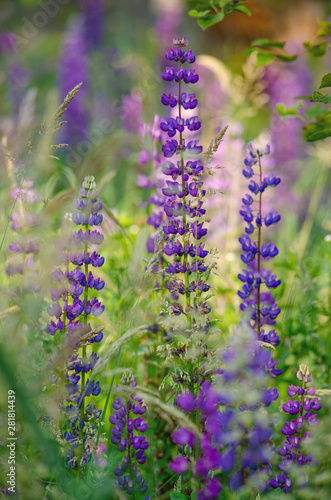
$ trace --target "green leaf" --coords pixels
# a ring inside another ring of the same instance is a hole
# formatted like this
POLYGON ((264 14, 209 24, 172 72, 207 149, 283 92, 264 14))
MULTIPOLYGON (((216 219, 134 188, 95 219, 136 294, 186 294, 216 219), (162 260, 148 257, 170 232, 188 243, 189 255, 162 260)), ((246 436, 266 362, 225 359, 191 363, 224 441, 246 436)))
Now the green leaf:
POLYGON ((318 37, 329 36, 331 36, 331 23, 327 21, 318 21, 320 28, 317 34, 318 37))
POLYGON ((316 57, 320 57, 324 55, 325 55, 327 48, 327 43, 325 42, 319 43, 321 44, 312 44, 312 43, 308 41, 303 43, 304 46, 310 54, 311 56, 316 57))
POLYGON ((209 14, 210 10, 206 10, 201 12, 202 11, 198 11, 194 9, 190 11, 189 10, 189 15, 192 17, 196 18, 200 18, 204 17, 209 14))
POLYGON ((318 117, 324 114, 325 112, 325 108, 322 106, 318 104, 317 104, 313 106, 313 107, 305 109, 305 114, 307 118, 307 120, 313 120, 318 117))
POLYGON ((319 88, 320 89, 327 87, 331 87, 331 73, 325 74, 322 78, 321 84, 319 88))
POLYGON ((303 135, 304 139, 308 142, 312 142, 323 139, 330 136, 329 132, 331 129, 331 112, 329 111, 317 117, 315 122, 309 124, 303 128, 303 135))
POLYGON ((177 492, 171 492, 170 495, 170 499, 173 500, 187 500, 186 494, 185 496, 184 494, 177 492))
POLYGON ((310 101, 312 100, 312 96, 310 95, 301 95, 299 96, 294 96, 294 99, 311 100, 310 101))
POLYGON ((247 57, 251 55, 251 54, 257 50, 257 48, 255 47, 250 47, 245 51, 244 55, 247 57))
POLYGON ((274 59, 274 55, 269 52, 265 51, 258 51, 257 54, 257 66, 260 67, 271 63, 274 59))
POLYGON ((297 55, 291 55, 287 54, 283 53, 285 54, 276 54, 276 58, 284 62, 291 62, 297 59, 297 55))
POLYGON ((306 142, 316 142, 314 141, 322 140, 328 137, 331 137, 331 129, 325 129, 320 131, 319 131, 310 135, 306 138, 306 142))
POLYGON ((315 91, 314 91, 312 95, 312 99, 315 101, 326 103, 331 103, 331 95, 327 94, 323 94, 319 92, 315 91))
POLYGON ((199 19, 198 18, 198 23, 203 30, 204 30, 213 25, 223 20, 224 16, 225 15, 221 12, 218 13, 218 14, 211 16, 213 15, 209 15, 203 18, 199 19))
POLYGON ((193 9, 192 11, 191 9, 188 13, 191 17, 195 17, 195 18, 199 17, 199 12, 197 10, 193 9))
POLYGON ((278 104, 277 105, 277 110, 282 119, 284 119, 296 117, 299 115, 297 108, 301 106, 301 103, 297 103, 295 104, 291 107, 287 108, 284 103, 280 103, 278 104))
POLYGON ((284 47, 286 42, 281 42, 273 41, 263 38, 259 39, 257 39, 252 42, 251 45, 257 47, 273 47, 282 48, 284 47))
POLYGON ((234 10, 237 11, 238 11, 248 16, 251 16, 251 13, 247 7, 243 5, 240 5, 236 6, 234 10))

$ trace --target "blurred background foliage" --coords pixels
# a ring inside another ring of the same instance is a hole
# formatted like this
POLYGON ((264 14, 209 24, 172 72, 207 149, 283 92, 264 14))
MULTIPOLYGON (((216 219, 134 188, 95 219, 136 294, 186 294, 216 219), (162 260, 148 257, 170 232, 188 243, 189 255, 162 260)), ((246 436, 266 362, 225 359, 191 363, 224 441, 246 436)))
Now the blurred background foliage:
MULTIPOLYGON (((79 487, 64 468, 55 436, 57 431, 48 422, 59 418, 49 378, 49 362, 57 347, 46 331, 51 271, 56 257, 54 241, 71 228, 65 217, 85 175, 94 175, 105 207, 104 242, 102 250, 106 262, 100 275, 107 282, 102 298, 107 307, 102 319, 95 320, 95 326, 105 325, 105 340, 99 347, 99 355, 109 360, 100 375, 102 390, 98 405, 103 408, 109 387, 114 387, 121 376, 116 372, 130 366, 140 383, 155 389, 161 361, 156 355, 157 335, 140 331, 114 353, 110 346, 128 330, 155 323, 161 305, 159 296, 153 292, 153 280, 143 275, 147 257, 145 246, 148 236, 146 194, 136 184, 138 174, 149 175, 153 163, 140 161, 141 150, 152 151, 153 144, 145 124, 153 124, 154 116, 161 113, 160 95, 166 90, 160 76, 165 63, 164 54, 175 35, 186 36, 197 58, 200 80, 197 90, 203 129, 202 141, 205 147, 226 124, 229 128, 214 162, 222 167, 208 182, 208 186, 223 191, 210 199, 209 208, 212 219, 208 244, 217 248, 218 270, 212 277, 215 295, 212 299, 214 322, 222 328, 217 345, 223 347, 240 320, 237 273, 241 268, 238 238, 242 232, 239 211, 244 187, 240 170, 248 142, 271 144, 272 154, 266 168, 282 176, 281 190, 268 203, 283 215, 276 242, 280 252, 275 262, 282 283, 277 298, 282 310, 277 326, 282 341, 275 354, 284 373, 276 380, 281 399, 285 399, 288 384, 293 383, 298 364, 308 363, 318 389, 330 389, 331 218, 329 201, 331 150, 330 138, 312 145, 303 141, 301 120, 296 118, 280 119, 276 104, 295 105, 297 96, 311 95, 330 68, 330 53, 313 59, 303 47, 302 42, 315 40, 319 20, 327 20, 331 12, 328 0, 252 0, 247 3, 251 16, 235 13, 203 32, 188 12, 193 6, 181 0, 68 0, 2 0, 0 10, 0 134, 2 138, 0 157, 0 221, 1 227, 0 280, 0 406, 4 413, 0 420, 2 452, 6 454, 5 444, 7 389, 16 391, 19 444, 19 489, 24 500, 40 498, 113 498, 112 478, 103 483, 97 472, 91 470, 79 487), (40 221, 31 231, 31 237, 39 237, 40 252, 36 267, 42 288, 34 294, 25 293, 21 277, 8 276, 5 271, 11 256, 7 249, 14 236, 9 219, 17 208, 11 192, 30 180, 38 196, 30 208, 40 221), (273 62, 265 66, 259 66, 254 55, 244 55, 252 41, 261 38, 285 42, 288 53, 299 54, 294 63, 273 62), (82 81, 82 87, 62 117, 66 122, 54 133, 38 133, 46 116, 46 123, 69 91, 82 81), (58 144, 69 144, 59 149, 51 147, 58 144)), ((154 444, 160 461, 149 466, 165 482, 169 480, 166 464, 170 453, 161 440, 154 444)), ((117 460, 107 449, 109 471, 117 460)), ((164 425, 169 435, 172 425, 155 421, 155 426, 164 425)), ((7 473, 5 464, 0 471, 1 482, 7 473)), ((106 419, 104 444, 110 431, 106 419)), ((322 436, 317 446, 323 447, 322 436)))

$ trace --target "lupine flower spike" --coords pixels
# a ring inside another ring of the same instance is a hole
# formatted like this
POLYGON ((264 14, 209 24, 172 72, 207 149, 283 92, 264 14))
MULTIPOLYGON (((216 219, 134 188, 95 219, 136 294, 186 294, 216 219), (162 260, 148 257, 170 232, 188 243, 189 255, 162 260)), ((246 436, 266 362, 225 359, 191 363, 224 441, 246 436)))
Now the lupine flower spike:
MULTIPOLYGON (((116 445, 121 453, 125 453, 123 459, 114 470, 117 481, 117 485, 129 495, 134 495, 139 492, 143 494, 147 492, 148 487, 145 481, 141 476, 141 471, 137 468, 146 462, 145 450, 150 446, 144 434, 148 428, 148 424, 142 416, 146 413, 146 408, 140 398, 132 394, 130 398, 124 403, 120 397, 116 397, 113 403, 114 414, 109 417, 109 422, 113 425, 112 430, 111 442, 116 445)), ((127 374, 122 377, 121 382, 124 385, 133 388, 138 384, 132 374, 127 374)), ((149 495, 143 500, 149 500, 149 495)))
MULTIPOLYGON (((310 438, 309 428, 318 424, 317 415, 315 412, 321 409, 321 403, 315 395, 315 387, 308 387, 313 378, 306 365, 301 364, 297 373, 297 377, 303 385, 299 386, 290 385, 287 392, 290 398, 282 406, 284 412, 295 417, 291 421, 287 421, 281 430, 286 439, 279 448, 278 452, 282 459, 278 466, 280 473, 276 473, 276 477, 270 479, 269 485, 275 489, 280 488, 286 493, 290 493, 292 489, 293 483, 290 477, 291 467, 296 466, 300 467, 313 461, 313 457, 311 454, 304 456, 302 452, 302 441, 310 438)), ((305 481, 303 477, 300 487, 305 486, 305 481)))
POLYGON ((240 259, 248 266, 237 276, 243 284, 238 294, 242 300, 240 307, 242 311, 249 311, 253 327, 256 331, 259 339, 275 346, 279 344, 279 337, 273 329, 266 333, 262 327, 266 325, 274 325, 280 310, 272 294, 272 290, 278 287, 281 282, 272 272, 264 267, 264 263, 275 257, 279 253, 275 243, 263 243, 263 228, 268 228, 279 221, 281 217, 275 210, 263 215, 263 193, 270 187, 276 187, 280 182, 280 178, 273 174, 263 177, 261 158, 270 153, 269 145, 263 151, 249 146, 249 156, 244 160, 245 166, 243 172, 244 178, 251 179, 248 187, 249 191, 242 199, 243 204, 240 213, 246 223, 245 232, 239 239, 243 252, 240 259), (251 240, 256 233, 255 241, 251 240), (252 178, 257 176, 257 182, 252 178), (265 292, 263 287, 268 288, 265 292))
POLYGON ((178 84, 176 93, 164 93, 161 98, 162 104, 172 109, 177 108, 176 117, 167 117, 161 123, 161 130, 167 133, 169 138, 161 148, 166 159, 161 171, 172 180, 167 180, 162 192, 166 199, 164 206, 166 219, 163 230, 167 242, 164 248, 164 252, 167 257, 174 257, 174 261, 169 263, 164 272, 170 276, 167 286, 172 295, 177 299, 182 295, 186 298, 184 307, 178 302, 173 303, 171 307, 173 314, 178 316, 182 314, 187 315, 188 327, 192 327, 192 320, 197 314, 208 315, 211 309, 201 299, 201 295, 210 288, 203 276, 209 270, 203 259, 209 254, 200 240, 207 234, 207 230, 204 226, 205 218, 204 199, 206 192, 203 188, 202 178, 204 169, 200 159, 194 158, 202 153, 202 147, 194 136, 201 126, 198 116, 184 117, 184 110, 194 110, 198 104, 195 94, 184 92, 183 84, 195 84, 199 78, 194 69, 185 69, 185 64, 191 64, 195 62, 195 57, 191 50, 185 51, 184 47, 188 44, 187 38, 173 40, 175 47, 166 52, 166 58, 173 63, 177 63, 177 67, 167 67, 161 78, 168 82, 174 82, 178 84), (188 140, 183 136, 188 132, 194 135, 192 140, 188 140), (190 279, 194 272, 196 280, 190 279), (191 300, 191 294, 194 294, 194 301, 191 300))
POLYGON ((99 212, 102 208, 102 203, 98 199, 94 177, 87 176, 79 192, 80 197, 74 201, 74 206, 77 211, 73 213, 72 219, 75 224, 83 227, 72 235, 71 242, 57 242, 57 247, 67 266, 64 272, 58 267, 52 274, 52 279, 56 286, 50 290, 54 303, 47 309, 50 316, 55 317, 47 326, 47 331, 52 335, 59 333, 65 335, 63 344, 64 350, 68 355, 66 362, 66 388, 67 392, 65 412, 67 419, 67 429, 63 435, 70 446, 67 454, 66 463, 68 467, 83 468, 92 456, 88 440, 92 439, 95 433, 95 424, 101 413, 92 402, 85 406, 85 399, 99 394, 101 390, 99 383, 90 378, 86 379, 86 375, 92 371, 99 358, 94 351, 87 357, 87 349, 89 345, 102 340, 104 334, 100 329, 92 330, 89 320, 90 316, 98 317, 105 309, 96 296, 89 297, 89 294, 100 290, 106 285, 104 281, 94 277, 90 268, 97 268, 102 266, 105 259, 95 251, 89 251, 90 245, 99 245, 103 240, 103 235, 98 231, 89 229, 102 223, 103 217, 99 212), (70 272, 69 268, 71 265, 75 266, 70 272), (79 357, 79 349, 83 350, 79 357))
MULTIPOLYGON (((263 151, 249 145, 249 157, 245 158, 243 174, 245 178, 251 179, 248 187, 251 194, 247 193, 242 199, 243 204, 240 213, 246 222, 245 233, 239 238, 242 248, 241 260, 245 263, 248 269, 244 269, 238 276, 243 285, 238 294, 242 300, 240 307, 242 311, 249 311, 252 326, 256 332, 258 339, 275 347, 280 344, 279 337, 274 329, 270 329, 267 333, 263 327, 275 325, 277 317, 281 310, 276 303, 271 290, 278 287, 281 282, 271 270, 264 267, 264 263, 277 255, 278 250, 275 244, 262 242, 265 231, 261 230, 277 223, 281 217, 276 211, 271 211, 264 216, 263 210, 262 195, 268 187, 276 187, 280 182, 280 178, 273 173, 267 177, 263 176, 261 158, 271 152, 268 144, 263 151), (252 239, 254 234, 258 233, 254 242, 252 239), (258 183, 252 177, 257 176, 258 183), (253 169, 257 166, 257 172, 253 169)), ((268 368, 272 367, 273 376, 281 374, 281 370, 276 368, 277 362, 270 356, 268 362, 268 368)))
POLYGON ((266 349, 262 348, 250 329, 236 332, 232 341, 221 357, 223 369, 219 371, 219 377, 213 385, 209 380, 203 383, 196 398, 188 391, 178 396, 175 403, 188 414, 198 411, 202 426, 202 434, 199 441, 191 430, 180 427, 172 434, 173 441, 181 448, 182 454, 174 458, 169 467, 175 474, 184 475, 188 470, 199 479, 200 488, 197 492, 197 500, 217 499, 222 489, 221 481, 230 473, 229 486, 232 490, 238 490, 254 475, 263 479, 272 457, 270 442, 272 431, 269 420, 264 417, 261 408, 268 406, 278 398, 278 392, 276 388, 266 389, 270 375, 274 376, 272 367, 268 366, 269 354, 266 349), (199 452, 194 455, 194 448, 198 448, 199 452))
MULTIPOLYGON (((158 154, 158 147, 165 138, 166 134, 160 130, 160 118, 156 114, 153 124, 145 124, 142 128, 142 134, 145 139, 150 139, 152 145, 151 152, 144 149, 140 152, 138 163, 144 165, 150 162, 152 163, 152 172, 150 176, 139 174, 136 182, 137 186, 149 190, 148 202, 150 205, 149 215, 146 223, 154 229, 146 244, 147 250, 152 255, 157 249, 155 243, 158 232, 164 221, 164 213, 163 208, 165 201, 165 197, 161 191, 164 184, 161 167, 163 159, 163 155, 158 154)), ((153 271, 158 269, 159 266, 153 263, 153 271)))

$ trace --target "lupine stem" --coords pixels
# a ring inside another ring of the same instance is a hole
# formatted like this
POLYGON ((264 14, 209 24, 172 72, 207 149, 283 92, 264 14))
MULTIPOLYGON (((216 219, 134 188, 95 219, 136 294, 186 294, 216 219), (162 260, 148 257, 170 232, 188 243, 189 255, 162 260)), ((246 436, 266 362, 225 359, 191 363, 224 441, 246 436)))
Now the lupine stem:
MULTIPOLYGON (((184 260, 186 268, 185 275, 185 283, 186 305, 189 312, 190 310, 190 298, 189 283, 188 260, 188 256, 184 251, 184 260)), ((182 177, 183 201, 183 222, 184 226, 183 243, 183 248, 187 247, 186 246, 186 231, 187 225, 185 207, 186 200, 185 191, 185 182, 182 177)), ((181 119, 181 102, 180 98, 181 94, 181 79, 178 82, 178 94, 179 98, 178 105, 178 115, 181 119)), ((182 148, 180 154, 181 168, 181 172, 183 175, 184 165, 184 160, 182 148)), ((187 318, 188 328, 191 328, 191 316, 188 311, 187 318)), ((183 136, 182 132, 179 133, 180 137, 179 142, 181 149, 183 146, 183 136)), ((180 68, 180 60, 177 67, 180 68)))
MULTIPOLYGON (((132 467, 131 450, 131 440, 130 433, 127 429, 128 450, 129 466, 129 472, 131 480, 133 484, 133 491, 132 496, 133 500, 135 500, 134 483, 134 479, 132 467)), ((129 402, 127 402, 127 422, 129 421, 130 417, 130 409, 129 402)))
MULTIPOLYGON (((257 272, 260 273, 261 269, 261 238, 262 216, 262 193, 263 192, 259 191, 259 212, 261 220, 261 224, 259 224, 258 229, 258 237, 257 248, 258 246, 257 255, 257 272)), ((260 293, 260 288, 261 286, 259 282, 257 285, 257 323, 258 337, 260 337, 261 329, 261 316, 260 293)), ((258 156, 259 172, 259 182, 261 186, 262 180, 262 172, 261 161, 260 156, 258 156)))
MULTIPOLYGON (((108 390, 106 399, 102 413, 101 419, 101 423, 105 421, 105 417, 107 410, 115 378, 115 373, 112 377, 110 385, 108 390)), ((98 428, 96 440, 95 447, 93 451, 91 463, 93 464, 93 462, 97 449, 99 442, 101 431, 102 425, 100 424, 98 428)), ((117 354, 115 361, 115 370, 117 367, 120 356, 122 348, 123 347, 120 347, 117 354)))
MULTIPOLYGON (((80 412, 80 420, 82 421, 84 417, 85 407, 85 384, 86 382, 85 377, 85 373, 84 368, 81 373, 81 386, 82 400, 80 412)), ((84 291, 84 302, 85 308, 87 307, 88 295, 88 266, 85 262, 84 267, 85 273, 86 283, 84 291)), ((84 329, 86 332, 87 324, 87 315, 84 310, 84 315, 83 319, 84 329)), ((86 348, 85 345, 82 349, 82 360, 84 364, 86 356, 86 348)), ((84 253, 85 259, 87 256, 87 243, 84 249, 84 253)), ((83 426, 81 429, 80 437, 83 442, 83 426)), ((82 459, 83 457, 84 449, 84 445, 82 442, 82 459)), ((88 226, 86 223, 85 229, 88 230, 88 226)))

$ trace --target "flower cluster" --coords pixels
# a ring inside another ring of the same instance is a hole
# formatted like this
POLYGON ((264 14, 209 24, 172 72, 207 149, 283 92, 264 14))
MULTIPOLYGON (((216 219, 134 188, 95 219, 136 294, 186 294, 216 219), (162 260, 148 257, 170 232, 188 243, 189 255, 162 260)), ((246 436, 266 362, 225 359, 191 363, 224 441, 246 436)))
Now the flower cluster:
POLYGON ((205 219, 204 198, 206 192, 203 188, 202 178, 204 170, 201 160, 187 157, 201 154, 202 148, 197 139, 186 141, 182 134, 188 131, 194 134, 200 129, 201 124, 197 116, 183 117, 183 110, 194 110, 198 104, 195 95, 182 92, 182 83, 196 83, 199 78, 194 69, 185 69, 183 64, 195 62, 195 57, 191 50, 185 52, 184 48, 187 44, 187 38, 173 40, 176 47, 166 52, 166 58, 170 61, 178 64, 178 67, 167 67, 166 71, 162 73, 162 78, 169 82, 177 82, 178 86, 177 93, 162 94, 161 102, 172 109, 177 108, 176 116, 163 119, 160 126, 162 131, 168 134, 169 138, 162 147, 165 158, 173 158, 164 162, 162 169, 163 173, 171 179, 166 181, 166 186, 161 190, 165 198, 164 209, 166 220, 163 226, 163 230, 166 240, 164 252, 167 257, 174 257, 175 261, 169 262, 164 271, 171 277, 167 285, 172 294, 177 298, 181 295, 186 295, 186 305, 185 309, 176 301, 172 306, 172 312, 176 315, 186 314, 188 318, 188 324, 191 325, 191 316, 197 312, 208 314, 211 310, 199 299, 202 293, 208 291, 209 287, 203 277, 208 268, 203 259, 208 255, 208 251, 204 249, 204 245, 199 240, 206 235, 207 230, 204 226, 205 219), (195 307, 191 306, 190 293, 195 293, 195 307), (196 273, 196 280, 189 280, 192 273, 196 273), (179 277, 184 274, 184 281, 179 277))
POLYGON ((152 254, 157 250, 155 243, 158 231, 162 225, 164 217, 163 207, 165 202, 165 197, 161 191, 164 183, 161 167, 163 156, 159 154, 158 147, 162 142, 165 135, 160 129, 160 118, 156 114, 153 125, 145 124, 142 128, 142 134, 145 140, 150 139, 152 143, 150 152, 144 149, 140 152, 138 163, 144 165, 150 162, 152 163, 152 170, 151 175, 147 176, 142 174, 138 174, 137 182, 137 186, 148 190, 150 194, 148 197, 148 202, 150 205, 150 213, 147 219, 147 223, 154 229, 146 244, 147 251, 152 254))
POLYGON ((256 330, 260 339, 273 344, 278 343, 278 339, 273 329, 270 340, 261 328, 264 325, 274 325, 280 310, 272 294, 272 290, 278 287, 281 282, 270 270, 262 267, 262 263, 273 258, 279 253, 275 244, 262 242, 262 226, 268 227, 278 222, 281 217, 276 211, 271 211, 263 216, 262 211, 262 196, 267 188, 277 186, 280 182, 280 178, 273 174, 263 178, 261 158, 269 153, 270 149, 268 145, 264 151, 249 146, 249 157, 245 158, 245 167, 242 174, 250 180, 248 188, 250 192, 242 198, 242 206, 240 213, 246 223, 245 232, 239 239, 242 249, 241 259, 247 266, 238 277, 243 284, 238 294, 242 300, 241 311, 249 310, 253 326, 256 330), (252 235, 257 232, 256 242, 252 240, 252 235), (266 286, 267 290, 263 292, 262 285, 266 286), (258 166, 258 172, 254 171, 254 166, 258 166), (252 178, 256 175, 258 182, 252 178))
POLYGON ((189 468, 198 479, 202 486, 197 495, 198 500, 217 499, 228 472, 231 472, 228 486, 235 491, 245 485, 251 476, 261 477, 261 482, 265 484, 264 474, 270 463, 272 456, 270 441, 272 431, 270 424, 262 409, 268 406, 278 398, 277 388, 266 389, 270 376, 275 376, 275 365, 270 363, 269 353, 255 339, 252 331, 243 329, 236 332, 231 344, 224 352, 221 358, 223 368, 218 372, 218 377, 213 385, 210 381, 203 382, 197 397, 187 391, 177 397, 176 402, 179 407, 188 414, 196 413, 200 419, 201 427, 203 431, 198 443, 194 434, 188 429, 180 427, 171 437, 177 445, 184 447, 182 455, 176 457, 170 464, 170 469, 177 474, 184 474, 189 468), (197 445, 199 449, 195 460, 193 450, 197 445))
POLYGON ((29 234, 33 228, 39 225, 38 219, 35 213, 27 211, 27 207, 40 201, 40 199, 33 186, 33 181, 22 181, 22 186, 16 188, 11 192, 11 196, 15 199, 19 209, 14 211, 10 218, 11 222, 11 229, 17 233, 16 241, 12 241, 8 247, 8 249, 13 256, 10 260, 6 268, 6 272, 9 276, 20 275, 24 275, 24 288, 36 291, 40 288, 36 281, 36 276, 34 256, 39 253, 39 245, 36 238, 31 238, 29 234))
POLYGON ((91 231, 90 227, 101 225, 103 217, 99 212, 102 208, 102 203, 98 199, 94 177, 87 176, 79 192, 80 197, 74 201, 75 213, 71 216, 74 223, 83 227, 73 234, 69 242, 57 242, 57 248, 66 264, 66 269, 57 268, 51 275, 55 286, 50 290, 53 302, 47 309, 49 316, 56 318, 47 325, 47 331, 54 336, 58 332, 65 335, 63 345, 68 356, 66 360, 66 399, 67 405, 65 409, 68 427, 64 435, 66 440, 70 446, 66 461, 67 466, 75 468, 84 466, 91 458, 91 453, 87 439, 93 437, 95 430, 93 423, 100 417, 101 411, 97 410, 94 404, 90 402, 85 408, 85 398, 99 395, 101 390, 99 384, 91 378, 86 379, 86 374, 93 371, 94 366, 99 358, 94 351, 88 358, 86 351, 88 345, 101 341, 104 333, 99 329, 93 331, 88 321, 91 316, 97 317, 104 311, 104 307, 95 295, 89 298, 89 293, 101 290, 105 285, 104 281, 94 277, 90 267, 101 267, 105 260, 95 251, 89 251, 89 244, 100 244, 104 236, 96 230, 91 231), (80 446, 80 457, 76 456, 75 449, 80 446), (77 354, 81 347, 82 355, 77 354), (70 271, 70 265, 76 266, 70 271))
POLYGON ((286 66, 279 62, 275 62, 275 64, 266 66, 263 76, 263 81, 265 85, 265 93, 269 96, 271 113, 270 122, 270 130, 272 147, 274 152, 273 159, 277 167, 282 179, 282 185, 277 192, 277 199, 282 205, 291 206, 291 209, 298 214, 304 207, 299 197, 293 188, 299 176, 299 163, 301 159, 305 157, 307 153, 305 143, 303 139, 300 120, 283 120, 277 110, 277 104, 282 103, 287 107, 293 106, 296 102, 295 96, 302 95, 308 95, 312 84, 308 66, 306 61, 299 58, 291 64, 286 66))
MULTIPOLYGON (((141 465, 146 462, 145 450, 150 446, 144 434, 149 426, 142 416, 146 413, 146 408, 140 398, 132 394, 125 405, 120 397, 116 397, 113 403, 114 414, 109 417, 109 422, 113 425, 112 430, 111 442, 118 447, 119 451, 126 454, 123 459, 114 470, 118 486, 130 495, 134 494, 136 487, 142 494, 146 493, 148 488, 146 482, 141 476, 141 471, 137 468, 137 464, 141 465), (134 414, 136 417, 132 418, 134 414)), ((136 387, 137 383, 132 374, 122 376, 121 383, 132 388, 136 387)), ((148 495, 145 500, 150 498, 148 495)))
POLYGON ((103 40, 105 16, 104 7, 102 0, 77 0, 83 12, 84 20, 85 41, 88 52, 101 46, 103 40))
POLYGON ((89 36, 89 32, 85 28, 85 23, 84 16, 80 15, 71 22, 65 33, 61 48, 58 75, 59 73, 60 93, 63 98, 75 87, 80 83, 84 83, 66 111, 66 126, 62 128, 61 137, 61 141, 65 143, 69 142, 71 146, 75 146, 81 141, 86 141, 86 136, 88 129, 88 111, 86 103, 87 101, 87 87, 89 80, 89 60, 87 52, 87 45, 86 41, 89 36))
POLYGON ((310 436, 308 429, 318 423, 316 411, 321 410, 321 403, 315 395, 315 387, 307 387, 313 378, 307 366, 302 364, 299 368, 297 375, 298 379, 302 381, 302 386, 289 385, 288 392, 289 397, 295 399, 289 399, 283 405, 283 411, 289 415, 296 416, 289 423, 287 420, 281 430, 286 439, 279 448, 278 451, 283 460, 277 465, 281 473, 276 473, 276 478, 270 478, 269 485, 276 489, 280 487, 286 494, 292 491, 292 481, 289 476, 290 469, 295 465, 300 467, 304 465, 312 462, 313 458, 311 454, 304 456, 301 449, 303 440, 308 439, 310 436))

